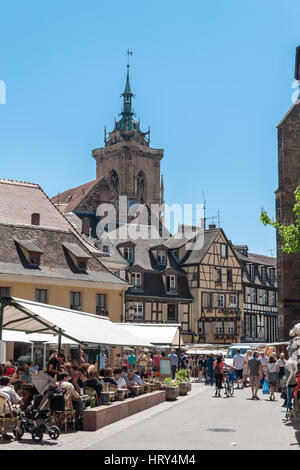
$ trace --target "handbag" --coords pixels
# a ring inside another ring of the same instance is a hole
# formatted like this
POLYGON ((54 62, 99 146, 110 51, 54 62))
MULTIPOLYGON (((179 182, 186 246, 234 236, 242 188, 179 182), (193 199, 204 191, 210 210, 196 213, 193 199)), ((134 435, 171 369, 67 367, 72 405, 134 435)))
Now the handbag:
POLYGON ((262 392, 262 393, 266 395, 271 393, 270 392, 270 391, 267 381, 265 380, 263 385, 262 392))

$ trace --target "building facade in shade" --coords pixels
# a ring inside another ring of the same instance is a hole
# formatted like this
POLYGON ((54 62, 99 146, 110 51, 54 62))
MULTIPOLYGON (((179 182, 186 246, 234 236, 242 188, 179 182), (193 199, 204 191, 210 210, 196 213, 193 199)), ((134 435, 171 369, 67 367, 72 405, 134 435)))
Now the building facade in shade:
POLYGON ((277 291, 277 279, 276 272, 277 262, 276 258, 250 253, 247 246, 234 246, 235 251, 243 269, 243 277, 242 281, 243 287, 243 325, 241 335, 241 340, 245 342, 274 342, 278 341, 278 314, 277 291))
MULTIPOLYGON (((293 209, 295 201, 294 192, 300 184, 300 103, 298 100, 290 109, 278 126, 278 188, 276 191, 276 218, 279 223, 289 225, 295 222, 293 209)), ((281 251, 281 240, 277 236, 278 282, 279 310, 279 329, 280 339, 287 339, 291 328, 300 321, 300 253, 296 254, 286 254, 281 251)), ((296 80, 300 81, 300 47, 297 47, 296 58, 295 76, 296 80)))

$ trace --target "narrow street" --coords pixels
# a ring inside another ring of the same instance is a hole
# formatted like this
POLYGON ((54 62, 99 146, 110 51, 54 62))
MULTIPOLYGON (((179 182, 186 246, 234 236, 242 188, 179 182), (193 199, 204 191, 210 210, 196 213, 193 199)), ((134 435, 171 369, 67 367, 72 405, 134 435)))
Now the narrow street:
POLYGON ((62 434, 58 441, 45 440, 41 443, 33 443, 26 434, 20 443, 13 442, 1 445, 1 449, 52 449, 59 450, 68 449, 81 450, 131 450, 138 449, 177 450, 181 449, 192 450, 202 450, 206 449, 215 450, 299 450, 300 431, 296 431, 291 425, 284 425, 282 421, 285 411, 281 406, 283 402, 278 393, 278 400, 272 403, 260 393, 261 401, 253 401, 249 399, 251 395, 250 388, 235 391, 235 396, 231 398, 214 398, 214 389, 200 384, 193 384, 193 391, 189 396, 178 398, 176 402, 167 402, 118 422, 92 433, 82 432, 62 434))

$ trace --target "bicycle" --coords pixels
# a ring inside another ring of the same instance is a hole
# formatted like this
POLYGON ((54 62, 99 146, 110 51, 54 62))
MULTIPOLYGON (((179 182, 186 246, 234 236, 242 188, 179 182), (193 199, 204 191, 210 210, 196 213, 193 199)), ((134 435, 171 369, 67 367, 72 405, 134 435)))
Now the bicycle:
POLYGON ((236 376, 235 372, 232 372, 224 371, 224 393, 226 397, 229 397, 234 395, 234 384, 236 377, 236 376))

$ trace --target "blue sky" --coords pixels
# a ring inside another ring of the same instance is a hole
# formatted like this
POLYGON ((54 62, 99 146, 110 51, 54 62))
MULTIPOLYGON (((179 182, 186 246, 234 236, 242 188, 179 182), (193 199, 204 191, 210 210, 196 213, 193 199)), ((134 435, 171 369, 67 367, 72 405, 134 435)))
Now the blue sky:
POLYGON ((95 163, 91 156, 91 150, 102 145, 104 124, 110 129, 121 108, 120 93, 124 90, 127 48, 132 50, 131 86, 136 96, 134 107, 144 129, 151 125, 152 146, 166 149, 162 165, 167 203, 202 203, 204 190, 207 203, 207 217, 215 216, 220 211, 222 225, 229 239, 238 244, 247 243, 251 251, 268 255, 275 246, 275 235, 273 229, 263 227, 259 220, 261 206, 274 215, 274 191, 277 186, 277 143, 276 126, 291 106, 295 50, 300 41, 300 5, 288 0, 240 1, 234 0, 207 2, 200 0, 177 1, 173 0, 143 2, 134 0, 107 2, 99 0, 79 1, 1 0, 0 9, 0 80, 5 81, 7 89, 7 105, 0 105, 0 137, 1 177, 38 182, 50 196, 95 178, 95 163))

